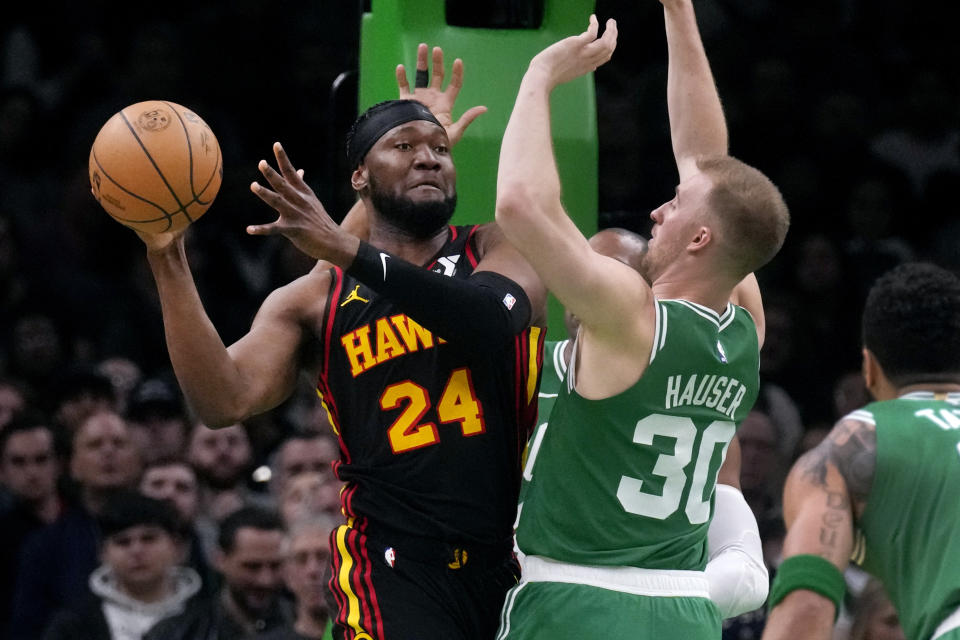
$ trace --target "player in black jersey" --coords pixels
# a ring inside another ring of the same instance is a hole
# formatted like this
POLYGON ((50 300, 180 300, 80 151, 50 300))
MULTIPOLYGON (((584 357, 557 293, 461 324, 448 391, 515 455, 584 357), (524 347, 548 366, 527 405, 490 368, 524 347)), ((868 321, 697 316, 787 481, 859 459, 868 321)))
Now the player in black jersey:
POLYGON ((450 114, 462 77, 462 63, 455 61, 450 85, 443 91, 443 53, 434 48, 432 84, 426 86, 427 50, 422 44, 418 52, 418 88, 411 93, 398 67, 402 97, 422 98, 433 110, 414 100, 389 101, 373 107, 359 117, 348 140, 353 186, 359 195, 365 242, 334 224, 279 145, 274 146, 278 171, 263 161, 259 167, 270 187, 253 184, 252 191, 280 214, 276 222, 247 229, 252 235, 282 234, 308 254, 323 261, 307 275, 269 294, 248 334, 227 349, 202 308, 184 253, 182 236, 143 236, 161 297, 169 351, 179 382, 201 420, 209 426, 227 425, 276 406, 290 395, 301 372, 313 376, 340 439, 341 455, 336 471, 346 485, 341 497, 347 522, 331 535, 333 570, 330 585, 339 610, 334 613, 337 637, 389 639, 436 638, 492 638, 505 591, 517 581, 510 539, 520 474, 520 454, 535 420, 546 294, 536 274, 493 224, 459 227, 447 225, 457 200, 449 148, 478 111, 471 110, 455 123, 450 114))

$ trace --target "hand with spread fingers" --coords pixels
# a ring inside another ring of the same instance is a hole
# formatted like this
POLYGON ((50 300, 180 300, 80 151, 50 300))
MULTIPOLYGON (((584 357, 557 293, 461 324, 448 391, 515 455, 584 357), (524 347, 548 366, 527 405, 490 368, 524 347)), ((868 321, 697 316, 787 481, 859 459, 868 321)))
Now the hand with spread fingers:
POLYGON ((348 265, 356 254, 359 240, 336 224, 329 215, 313 191, 303 179, 303 171, 295 169, 281 144, 277 142, 273 146, 278 170, 273 168, 267 161, 261 160, 257 166, 272 189, 255 182, 251 184, 251 191, 279 213, 278 218, 273 223, 247 226, 247 233, 251 235, 283 235, 307 255, 343 266, 348 265))
POLYGON ((458 120, 454 121, 452 113, 454 104, 463 84, 463 61, 458 58, 453 62, 450 81, 445 90, 442 88, 445 75, 443 52, 439 46, 432 49, 432 78, 428 72, 428 46, 422 42, 418 47, 414 90, 410 89, 405 67, 401 64, 396 67, 396 74, 400 99, 414 99, 426 105, 446 129, 451 145, 455 145, 462 137, 466 129, 476 118, 488 109, 484 106, 475 106, 467 110, 458 120))
POLYGON ((599 24, 595 15, 590 15, 588 28, 584 33, 563 39, 539 53, 532 59, 528 72, 538 72, 542 74, 549 87, 552 88, 593 71, 610 59, 616 47, 617 39, 617 28, 616 21, 612 19, 607 20, 603 35, 598 38, 599 24))

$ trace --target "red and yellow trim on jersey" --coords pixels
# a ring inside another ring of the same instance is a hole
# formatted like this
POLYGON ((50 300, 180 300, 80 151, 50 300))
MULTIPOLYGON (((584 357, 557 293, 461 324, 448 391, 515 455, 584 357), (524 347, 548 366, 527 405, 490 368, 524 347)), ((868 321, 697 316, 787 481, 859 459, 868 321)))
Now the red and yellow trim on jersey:
POLYGON ((376 593, 373 587, 371 576, 372 565, 366 547, 364 534, 354 527, 355 521, 352 517, 345 525, 340 525, 331 532, 330 543, 333 559, 333 571, 328 585, 338 604, 335 622, 345 630, 344 640, 370 640, 383 637, 383 620, 376 593))
POLYGON ((529 405, 537 395, 538 389, 537 385, 542 368, 542 352, 543 342, 541 338, 542 331, 541 327, 531 326, 528 333, 528 364, 526 376, 526 386, 527 394, 526 401, 529 405))
POLYGON ((515 391, 515 412, 518 422, 518 461, 522 459, 526 443, 536 425, 539 383, 542 370, 544 345, 546 334, 542 327, 532 326, 516 336, 514 345, 515 357, 514 367, 515 391))
MULTIPOLYGON (((344 274, 342 269, 338 267, 332 267, 332 281, 327 303, 327 311, 324 324, 321 330, 323 337, 323 350, 322 367, 316 389, 335 433, 340 437, 340 428, 339 413, 332 392, 327 383, 330 363, 332 339, 339 299, 343 288, 344 274)), ((341 448, 343 443, 341 437, 341 448)))

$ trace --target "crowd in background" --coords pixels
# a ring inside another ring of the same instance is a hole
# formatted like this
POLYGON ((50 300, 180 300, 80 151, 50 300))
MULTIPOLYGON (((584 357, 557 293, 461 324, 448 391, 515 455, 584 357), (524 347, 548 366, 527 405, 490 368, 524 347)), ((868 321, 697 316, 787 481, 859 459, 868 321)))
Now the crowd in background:
MULTIPOLYGON (((346 174, 332 158, 340 148, 329 88, 339 73, 356 68, 359 3, 295 0, 277 2, 171 3, 145 18, 137 6, 106 1, 67 4, 39 1, 7 7, 0 37, 0 474, 8 526, 0 525, 5 616, 25 589, 39 588, 50 608, 81 590, 98 562, 96 538, 87 535, 101 508, 95 496, 120 487, 149 491, 152 472, 194 488, 180 509, 195 545, 190 559, 207 588, 218 589, 221 571, 211 563, 222 518, 242 507, 280 509, 287 495, 286 518, 296 511, 335 512, 336 488, 328 469, 337 449, 309 379, 292 401, 243 425, 215 432, 191 420, 169 369, 159 307, 139 239, 107 216, 88 193, 87 153, 99 127, 117 110, 135 101, 163 97, 193 107, 216 130, 224 155, 224 182, 213 210, 188 236, 191 265, 209 314, 227 345, 243 334, 267 292, 309 270, 312 263, 281 238, 248 238, 243 227, 271 215, 246 188, 274 139, 281 141, 334 214, 350 205, 346 174), (19 438, 2 430, 23 408, 37 416, 31 437, 49 438, 50 465, 46 480, 25 483, 6 453, 19 438), (69 564, 35 550, 31 532, 54 522, 69 564), (62 579, 60 585, 23 585, 23 566, 54 567, 43 579, 62 579), (306 460, 291 474, 281 463, 289 454, 306 460), (92 432, 102 451, 83 453, 92 432), (25 502, 38 507, 27 517, 17 509, 25 502)), ((816 443, 835 420, 868 400, 859 375, 859 315, 865 293, 876 276, 904 260, 923 259, 960 270, 960 220, 953 195, 960 181, 960 87, 953 68, 960 46, 948 31, 960 16, 960 6, 942 1, 918 7, 888 0, 704 0, 696 2, 700 25, 730 125, 731 153, 771 175, 791 207, 792 227, 784 250, 759 276, 765 299, 767 335, 761 359, 762 393, 755 410, 741 428, 744 492, 755 511, 774 566, 782 528, 778 507, 783 478, 795 456, 816 443)), ((596 74, 600 152, 600 224, 646 232, 649 211, 671 196, 675 183, 664 97, 666 62, 659 3, 640 0, 597 0, 598 16, 618 18, 621 37, 614 59, 596 74)), ((729 638, 759 637, 763 613, 728 623, 729 638)), ((850 576, 864 595, 858 611, 887 612, 862 576, 850 576)), ((848 618, 853 638, 882 638, 867 623, 848 618)))

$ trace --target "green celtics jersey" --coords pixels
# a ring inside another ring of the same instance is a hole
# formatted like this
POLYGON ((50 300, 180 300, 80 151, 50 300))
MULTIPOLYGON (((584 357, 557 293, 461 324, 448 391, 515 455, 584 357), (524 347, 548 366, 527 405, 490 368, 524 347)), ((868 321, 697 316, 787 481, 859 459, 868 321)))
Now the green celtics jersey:
POLYGON ((563 353, 571 340, 567 339, 560 341, 546 341, 544 347, 544 354, 538 403, 538 425, 543 425, 547 420, 559 394, 567 372, 567 363, 563 353))
POLYGON ((575 372, 572 365, 546 428, 541 428, 532 444, 525 470, 516 534, 517 545, 522 552, 577 564, 665 569, 702 570, 706 563, 706 533, 713 509, 713 496, 717 473, 736 428, 752 407, 758 392, 759 350, 755 324, 747 311, 730 303, 722 314, 686 300, 656 300, 655 337, 648 367, 636 384, 618 395, 602 400, 588 400, 573 392, 575 372))
POLYGON ((883 582, 899 614, 901 625, 908 639, 928 639, 942 621, 960 605, 960 445, 960 393, 934 395, 930 392, 915 392, 890 401, 873 403, 848 416, 876 426, 876 461, 873 481, 859 528, 853 560, 883 582))

